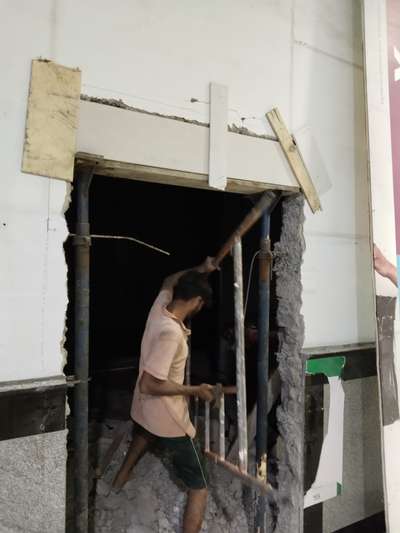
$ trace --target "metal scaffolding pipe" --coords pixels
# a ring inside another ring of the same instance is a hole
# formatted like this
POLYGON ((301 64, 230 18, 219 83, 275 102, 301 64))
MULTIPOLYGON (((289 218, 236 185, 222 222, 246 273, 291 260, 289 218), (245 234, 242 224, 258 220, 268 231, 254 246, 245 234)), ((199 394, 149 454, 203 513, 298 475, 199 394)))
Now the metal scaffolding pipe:
POLYGON ((268 484, 261 482, 247 473, 242 471, 241 469, 225 460, 221 459, 216 453, 209 451, 205 451, 205 455, 216 463, 224 468, 234 476, 239 478, 244 484, 248 486, 256 489, 265 496, 272 492, 272 487, 268 484))
POLYGON ((224 394, 222 391, 219 403, 219 455, 221 459, 225 459, 225 407, 224 394))
MULTIPOLYGON (((259 278, 258 295, 258 343, 257 366, 257 410, 256 433, 256 475, 260 482, 267 483, 268 459, 267 455, 268 427, 269 365, 269 330, 270 308, 270 288, 272 261, 270 234, 270 220, 271 214, 279 199, 279 194, 264 212, 261 218, 260 229, 259 278)), ((265 499, 259 496, 256 501, 255 528, 258 533, 265 533, 266 503, 265 499)))
POLYGON ((260 218, 265 210, 269 208, 273 204, 275 204, 278 197, 277 193, 275 193, 268 191, 263 194, 255 206, 251 210, 224 244, 214 259, 217 266, 221 263, 224 258, 230 253, 235 243, 243 237, 260 218))
POLYGON ((206 452, 210 451, 210 404, 207 400, 205 403, 205 445, 204 447, 206 452))
POLYGON ((238 429, 239 455, 239 466, 241 471, 247 473, 248 467, 248 456, 247 423, 246 392, 245 369, 245 351, 244 328, 243 295, 242 253, 241 238, 234 243, 233 251, 234 267, 234 306, 235 328, 236 360, 236 375, 237 397, 238 429))
MULTIPOLYGON (((256 447, 256 475, 260 482, 267 483, 267 470, 268 466, 267 457, 268 422, 268 390, 269 368, 269 321, 270 299, 271 257, 270 232, 270 214, 267 210, 263 215, 261 219, 259 266, 259 275, 258 330, 257 378, 257 414, 256 447)), ((265 533, 265 525, 266 505, 265 498, 259 495, 256 502, 255 525, 255 530, 259 533, 265 533)))
POLYGON ((75 529, 76 533, 88 533, 88 494, 89 490, 88 429, 88 389, 89 355, 89 306, 90 284, 90 236, 89 213, 89 190, 94 168, 94 165, 80 169, 76 178, 77 188, 77 210, 76 233, 73 242, 75 249, 75 336, 74 341, 75 363, 75 378, 77 382, 74 389, 73 402, 74 406, 73 427, 74 459, 74 475, 75 529))
POLYGON ((270 228, 270 216, 269 212, 265 212, 261 220, 260 250, 259 257, 258 320, 258 343, 257 366, 257 430, 256 443, 257 477, 266 480, 267 440, 268 423, 267 425, 268 401, 269 348, 269 320, 270 298, 271 259, 270 228))

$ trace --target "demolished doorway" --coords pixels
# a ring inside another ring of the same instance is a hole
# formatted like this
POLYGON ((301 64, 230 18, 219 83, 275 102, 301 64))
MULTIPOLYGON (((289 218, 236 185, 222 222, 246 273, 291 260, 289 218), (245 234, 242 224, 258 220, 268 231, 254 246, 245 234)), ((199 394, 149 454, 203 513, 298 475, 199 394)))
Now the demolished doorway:
MULTIPOLYGON (((252 206, 253 196, 208 191, 95 176, 90 187, 90 218, 92 234, 133 237, 169 254, 133 242, 114 239, 93 239, 91 249, 90 302, 90 415, 93 438, 92 460, 97 461, 119 420, 127 420, 138 366, 140 341, 148 311, 165 275, 197 264, 207 255, 213 254, 252 206)), ((272 242, 280 241, 276 248, 277 262, 281 270, 278 290, 281 294, 281 349, 285 350, 285 321, 295 318, 298 337, 296 347, 302 344, 302 325, 297 304, 285 315, 282 305, 286 298, 300 297, 300 289, 289 295, 290 279, 296 280, 300 273, 302 246, 302 198, 288 197, 274 213, 271 223, 272 242), (289 237, 299 240, 298 249, 291 250, 281 235, 282 215, 287 227, 289 237), (299 264, 291 264, 292 255, 299 264), (293 220, 288 213, 295 213, 293 220)), ((233 316, 232 263, 227 259, 220 277, 213 280, 215 299, 214 308, 197 317, 193 328, 192 351, 192 383, 207 381, 215 384, 215 359, 221 333, 233 316)), ((166 473, 159 492, 136 490, 134 481, 130 482, 126 498, 106 497, 103 479, 98 482, 95 503, 95 531, 107 531, 113 520, 124 522, 123 528, 136 523, 134 531, 139 531, 134 508, 143 509, 136 498, 151 501, 161 512, 154 517, 159 521, 158 528, 168 523, 172 526, 179 517, 179 509, 162 502, 162 497, 174 491, 179 502, 179 492, 166 473), (167 516, 163 506, 172 513, 167 516)), ((216 482, 215 501, 208 511, 215 520, 221 514, 221 527, 233 531, 239 526, 233 515, 239 510, 238 521, 252 520, 243 509, 241 483, 228 477, 224 491, 218 491, 222 483, 216 482), (233 491, 225 490, 227 482, 233 491)), ((246 290, 250 279, 247 313, 250 318, 257 311, 257 262, 252 261, 258 248, 258 228, 256 225, 243 240, 244 282, 246 290), (251 263, 254 269, 250 277, 251 263)), ((65 246, 69 269, 70 299, 66 348, 69 354, 67 373, 72 375, 74 358, 73 343, 73 248, 70 242, 65 246)), ((163 477, 164 467, 158 458, 148 455, 137 468, 137 476, 143 475, 141 486, 145 485, 149 469, 156 468, 150 487, 163 477)), ((271 303, 271 329, 277 333, 278 299, 273 297, 271 303)), ((67 216, 70 232, 74 233, 75 207, 74 195, 67 216)), ((276 366, 276 345, 271 352, 271 364, 276 366)), ((292 344, 288 357, 297 357, 292 344)), ((275 473, 281 477, 286 471, 282 468, 275 473)), ((216 470, 217 480, 226 474, 216 470)), ((281 407, 278 417, 284 416, 285 408, 281 407)))

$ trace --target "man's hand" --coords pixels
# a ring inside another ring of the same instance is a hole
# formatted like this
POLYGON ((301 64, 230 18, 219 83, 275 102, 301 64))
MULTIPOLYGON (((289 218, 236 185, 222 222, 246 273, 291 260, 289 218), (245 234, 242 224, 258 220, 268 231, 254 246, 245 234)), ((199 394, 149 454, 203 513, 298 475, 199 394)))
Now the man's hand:
POLYGON ((380 274, 385 277, 387 277, 390 269, 390 264, 389 262, 382 253, 378 247, 374 244, 374 254, 373 252, 374 264, 375 270, 380 274))
POLYGON ((203 383, 203 384, 196 386, 195 391, 195 396, 197 396, 203 400, 205 401, 209 401, 210 402, 214 400, 214 387, 211 385, 203 383))
POLYGON ((181 277, 190 270, 194 270, 201 273, 209 274, 220 268, 216 266, 214 257, 207 257, 204 262, 200 265, 191 269, 181 271, 171 275, 166 278, 163 283, 162 288, 164 290, 170 290, 172 291, 175 286, 178 282, 181 277))
POLYGON ((374 266, 375 270, 381 275, 391 280, 393 284, 397 285, 397 268, 387 260, 378 247, 374 243, 374 254, 373 252, 374 266))
POLYGON ((207 257, 201 265, 199 266, 197 270, 202 273, 211 273, 218 269, 215 262, 215 258, 213 257, 207 257))

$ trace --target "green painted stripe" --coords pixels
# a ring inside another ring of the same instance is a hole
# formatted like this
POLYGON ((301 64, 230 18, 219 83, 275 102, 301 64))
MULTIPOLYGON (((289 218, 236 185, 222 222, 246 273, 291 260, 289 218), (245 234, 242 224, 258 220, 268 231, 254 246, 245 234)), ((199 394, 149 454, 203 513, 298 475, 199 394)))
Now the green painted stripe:
POLYGON ((324 374, 328 377, 340 376, 346 362, 346 358, 343 356, 337 356, 333 357, 328 357, 316 359, 308 359, 306 367, 306 372, 313 375, 316 374, 324 374))

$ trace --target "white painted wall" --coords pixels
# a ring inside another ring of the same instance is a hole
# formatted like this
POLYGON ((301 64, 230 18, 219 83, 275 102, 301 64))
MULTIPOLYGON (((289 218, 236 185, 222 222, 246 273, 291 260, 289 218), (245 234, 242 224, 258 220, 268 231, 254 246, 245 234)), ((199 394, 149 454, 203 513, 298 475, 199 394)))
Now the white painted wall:
POLYGON ((30 71, 30 62, 33 56, 48 56, 50 52, 51 30, 51 0, 34 3, 26 1, 11 2, 2 0, 0 6, 3 20, 7 20, 1 31, 0 61, 3 71, 0 93, 0 152, 1 168, 0 191, 0 244, 1 252, 0 285, 1 302, 0 311, 0 381, 5 381, 59 375, 62 371, 62 356, 61 349, 66 303, 66 268, 63 254, 62 243, 66 235, 66 227, 62 213, 67 191, 66 183, 26 174, 20 172, 30 71))
POLYGON ((358 0, 254 0, 244 3, 239 0, 198 1, 166 0, 122 0, 116 4, 106 0, 44 0, 40 2, 1 0, 0 7, 6 23, 0 36, 2 64, 5 72, 0 93, 2 175, 0 193, 1 234, 3 260, 0 268, 1 310, 0 380, 15 379, 60 374, 62 367, 61 343, 66 302, 66 271, 62 250, 66 229, 62 214, 68 188, 64 183, 22 174, 20 170, 30 63, 31 58, 42 56, 82 70, 83 92, 89 95, 123 99, 127 104, 154 111, 208 121, 208 82, 213 81, 229 85, 229 120, 250 129, 260 133, 271 133, 263 114, 276 105, 296 135, 322 195, 323 213, 313 216, 307 211, 306 233, 307 249, 303 271, 307 346, 360 342, 373 339, 371 272, 369 268, 367 200, 361 59, 361 14, 358 0))
MULTIPOLYGON (((392 159, 392 149, 389 94, 389 75, 395 75, 387 69, 388 42, 386 2, 378 0, 364 0, 364 24, 368 122, 371 186, 372 218, 372 229, 374 241, 392 263, 396 265, 396 234, 394 205, 392 159)), ((400 456, 399 452, 400 430, 400 419, 390 424, 382 426, 382 455, 385 495, 386 524, 388 533, 397 533, 400 529, 400 456)), ((398 289, 388 280, 376 274, 376 295, 381 296, 397 297, 393 347, 396 378, 398 384, 400 380, 400 310, 398 289)))

